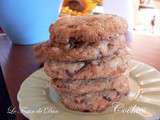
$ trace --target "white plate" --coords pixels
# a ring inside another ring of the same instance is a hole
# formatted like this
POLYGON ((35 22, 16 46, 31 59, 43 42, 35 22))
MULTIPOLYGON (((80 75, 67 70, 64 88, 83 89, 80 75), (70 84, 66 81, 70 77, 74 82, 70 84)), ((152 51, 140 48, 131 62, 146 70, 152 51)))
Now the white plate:
POLYGON ((117 103, 115 103, 105 111, 101 113, 88 113, 76 112, 69 110, 63 106, 59 100, 59 97, 55 90, 50 88, 49 85, 49 80, 50 78, 44 73, 43 69, 41 69, 35 72, 24 81, 19 91, 18 95, 18 99, 21 112, 28 118, 31 120, 144 120, 152 118, 160 113, 160 73, 154 68, 146 64, 135 61, 131 61, 130 80, 130 92, 128 96, 117 103))

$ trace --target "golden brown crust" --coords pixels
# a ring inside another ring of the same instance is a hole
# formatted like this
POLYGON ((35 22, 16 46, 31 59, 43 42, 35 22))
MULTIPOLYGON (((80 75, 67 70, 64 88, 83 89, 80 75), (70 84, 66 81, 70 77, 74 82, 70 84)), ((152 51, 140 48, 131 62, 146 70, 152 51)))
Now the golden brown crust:
POLYGON ((121 97, 121 96, 117 91, 113 90, 105 90, 107 91, 103 91, 92 93, 91 93, 80 95, 64 93, 60 93, 61 95, 61 100, 67 108, 71 109, 72 110, 80 111, 85 112, 99 112, 103 111, 110 105, 114 102, 119 100, 121 97))
POLYGON ((114 77, 109 78, 109 77, 103 79, 87 80, 66 80, 52 79, 51 81, 51 85, 56 89, 61 92, 64 92, 76 94, 78 95, 79 94, 84 94, 92 92, 97 92, 105 90, 111 90, 115 89, 117 91, 121 94, 127 94, 129 90, 129 82, 126 74, 124 74, 124 75, 113 78, 114 77))
POLYGON ((124 54, 122 50, 122 53, 120 53, 109 60, 109 58, 103 58, 96 60, 92 61, 76 62, 70 63, 72 62, 59 62, 51 61, 45 62, 44 67, 45 72, 52 78, 54 79, 55 78, 64 80, 65 79, 72 80, 70 79, 77 80, 84 80, 102 78, 106 78, 112 76, 117 76, 125 72, 128 67, 128 57, 127 53, 124 54))
POLYGON ((93 16, 69 17, 63 17, 59 19, 56 23, 50 26, 50 40, 34 47, 37 55, 44 63, 44 70, 47 75, 51 77, 51 86, 55 88, 59 92, 62 101, 66 107, 70 109, 75 110, 86 112, 92 112, 105 110, 112 102, 118 100, 123 96, 127 94, 129 90, 128 75, 128 65, 129 59, 128 52, 126 48, 127 44, 126 43, 125 32, 126 34, 128 28, 127 23, 123 18, 113 15, 91 15, 93 16))
POLYGON ((108 41, 102 41, 95 43, 84 45, 81 46, 76 48, 68 48, 68 44, 67 46, 62 45, 57 47, 57 45, 52 45, 51 41, 48 41, 39 45, 35 46, 34 48, 38 57, 43 60, 54 60, 63 62, 66 61, 77 61, 94 60, 103 57, 111 56, 114 53, 120 49, 124 48, 126 47, 126 43, 125 36, 123 35, 119 36, 114 36, 110 37, 108 41))
POLYGON ((118 16, 114 15, 93 15, 91 16, 77 16, 68 16, 60 18, 57 22, 50 26, 50 32, 51 34, 50 39, 55 42, 58 43, 68 44, 69 43, 71 39, 73 39, 77 41, 98 42, 96 41, 107 40, 110 35, 123 34, 127 32, 128 26, 126 21, 122 18, 118 16))

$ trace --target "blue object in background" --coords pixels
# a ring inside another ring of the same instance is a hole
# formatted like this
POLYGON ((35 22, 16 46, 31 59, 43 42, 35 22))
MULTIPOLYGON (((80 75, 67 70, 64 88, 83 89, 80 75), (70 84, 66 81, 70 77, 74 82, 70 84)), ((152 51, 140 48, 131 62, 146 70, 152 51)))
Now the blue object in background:
POLYGON ((27 45, 39 43, 45 41, 49 39, 49 30, 48 30, 51 23, 55 22, 57 20, 59 13, 60 6, 62 2, 62 0, 0 0, 0 25, 4 30, 12 41, 14 42, 12 43, 18 44, 27 45))

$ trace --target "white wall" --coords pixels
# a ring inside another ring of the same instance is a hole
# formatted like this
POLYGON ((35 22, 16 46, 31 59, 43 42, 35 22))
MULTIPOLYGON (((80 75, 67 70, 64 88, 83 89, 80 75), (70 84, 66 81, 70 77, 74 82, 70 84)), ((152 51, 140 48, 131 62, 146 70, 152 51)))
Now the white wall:
POLYGON ((133 17, 134 11, 133 7, 134 3, 134 0, 103 0, 103 4, 104 10, 105 13, 114 14, 124 17, 128 22, 129 26, 129 30, 132 30, 133 28, 133 23, 134 19, 133 17))

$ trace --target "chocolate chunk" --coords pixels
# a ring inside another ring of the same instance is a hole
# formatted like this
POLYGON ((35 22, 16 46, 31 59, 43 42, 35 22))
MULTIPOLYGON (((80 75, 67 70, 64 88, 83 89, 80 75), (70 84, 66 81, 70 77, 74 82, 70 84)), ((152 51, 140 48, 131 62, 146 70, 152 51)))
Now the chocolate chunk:
POLYGON ((109 96, 103 96, 104 99, 110 102, 112 101, 111 97, 109 96))
POLYGON ((69 70, 65 70, 68 76, 71 77, 73 76, 72 73, 69 72, 69 70))

